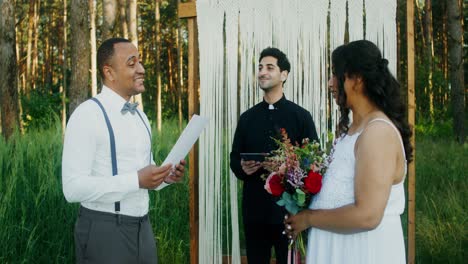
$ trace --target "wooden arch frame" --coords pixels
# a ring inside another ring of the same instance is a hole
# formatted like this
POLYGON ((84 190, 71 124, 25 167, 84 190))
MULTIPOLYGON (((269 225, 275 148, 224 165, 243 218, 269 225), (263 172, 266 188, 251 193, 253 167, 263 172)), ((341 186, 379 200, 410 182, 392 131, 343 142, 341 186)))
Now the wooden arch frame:
MULTIPOLYGON (((196 20, 196 0, 188 0, 188 2, 179 4, 178 9, 178 15, 179 19, 188 19, 188 89, 189 95, 188 102, 189 106, 188 109, 190 118, 194 114, 199 114, 199 65, 198 32, 196 20)), ((189 172, 190 206, 189 210, 190 218, 190 264, 198 264, 198 239, 199 235, 198 230, 199 225, 198 208, 199 195, 198 190, 198 182, 199 178, 198 171, 198 144, 191 149, 189 156, 189 172)), ((415 133, 414 129, 415 119, 415 95, 414 34, 414 0, 407 0, 406 10, 407 30, 407 82, 408 104, 408 121, 412 131, 411 144, 415 147, 415 133)), ((414 153, 413 162, 409 164, 408 171, 408 224, 407 229, 408 233, 407 258, 407 264, 413 264, 415 260, 415 165, 416 153, 414 153)))

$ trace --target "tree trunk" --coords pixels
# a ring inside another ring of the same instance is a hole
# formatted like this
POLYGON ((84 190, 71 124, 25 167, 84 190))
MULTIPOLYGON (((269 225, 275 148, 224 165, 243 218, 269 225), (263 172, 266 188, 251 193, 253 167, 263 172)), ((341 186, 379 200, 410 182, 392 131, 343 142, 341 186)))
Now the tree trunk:
POLYGON ((127 24, 129 39, 138 49, 138 44, 137 23, 137 1, 135 0, 128 0, 127 2, 128 6, 127 13, 127 24))
POLYGON ((401 85, 400 90, 404 100, 407 100, 407 95, 408 97, 407 91, 406 68, 407 70, 406 44, 407 40, 406 35, 406 19, 407 15, 406 10, 407 0, 397 0, 397 19, 396 17, 397 24, 397 60, 398 64, 397 71, 397 78, 401 85))
POLYGON ((27 47, 26 70, 26 77, 25 75, 26 82, 25 89, 26 94, 30 90, 34 89, 35 85, 36 74, 37 64, 37 50, 38 32, 37 32, 39 16, 39 6, 40 2, 35 0, 29 0, 29 9, 28 32, 27 47))
POLYGON ((463 144, 465 140, 465 130, 464 126, 465 116, 464 118, 465 110, 465 92, 464 83, 463 60, 463 44, 462 11, 458 0, 447 0, 448 22, 448 32, 449 54, 450 81, 451 85, 451 99, 453 111, 453 122, 455 137, 458 143, 463 144))
POLYGON ((61 27, 63 31, 62 36, 63 34, 63 39, 60 49, 59 47, 59 52, 61 52, 61 56, 59 55, 60 59, 60 63, 59 63, 62 67, 62 76, 61 80, 62 80, 60 87, 62 110, 61 109, 62 132, 63 133, 65 132, 67 116, 66 106, 67 84, 67 71, 68 67, 67 62, 67 52, 66 54, 67 46, 67 0, 64 0, 63 5, 63 18, 62 23, 63 23, 62 27, 61 27))
POLYGON ((46 1, 44 4, 44 9, 51 11, 51 20, 48 26, 44 28, 43 35, 45 36, 44 53, 44 60, 42 64, 42 81, 41 85, 43 89, 49 88, 50 90, 52 87, 52 81, 53 71, 52 62, 53 58, 52 53, 52 48, 53 44, 51 40, 52 36, 51 30, 55 27, 55 12, 54 8, 52 4, 46 1))
POLYGON ((88 10, 88 4, 86 1, 76 0, 71 1, 70 29, 73 33, 71 36, 71 78, 69 90, 69 113, 71 114, 79 104, 80 104, 87 98, 88 94, 89 69, 90 63, 89 59, 90 53, 89 37, 88 10))
POLYGON ((142 57, 143 61, 146 62, 150 62, 152 58, 152 48, 151 41, 149 41, 145 42, 145 37, 152 33, 152 26, 148 27, 143 27, 141 28, 141 32, 139 35, 139 41, 142 52, 143 52, 142 57))
POLYGON ((32 53, 32 65, 31 76, 30 81, 31 81, 30 85, 30 89, 35 89, 36 87, 37 76, 38 70, 38 45, 39 31, 38 33, 40 14, 40 1, 37 1, 34 7, 34 26, 33 49, 31 55, 32 53))
MULTIPOLYGON (((170 39, 167 43, 168 43, 167 49, 168 73, 168 84, 170 96, 170 107, 176 106, 175 105, 175 99, 174 78, 174 72, 176 72, 172 69, 174 68, 172 50, 172 44, 171 34, 167 37, 170 39)), ((167 100, 166 103, 167 105, 167 100)))
POLYGON ((179 127, 181 130, 182 126, 183 117, 182 106, 182 100, 183 78, 183 55, 181 31, 180 24, 178 20, 177 26, 176 41, 177 49, 178 65, 177 84, 178 106, 178 111, 179 127))
POLYGON ((424 24, 425 30, 425 38, 426 42, 425 53, 427 61, 428 69, 428 75, 427 84, 429 95, 429 107, 431 118, 433 118, 434 110, 434 99, 433 80, 432 82, 433 74, 433 59, 434 55, 433 38, 432 12, 432 7, 431 0, 425 0, 425 8, 424 6, 425 12, 424 24))
POLYGON ((26 68, 26 82, 25 91, 28 92, 31 88, 32 80, 32 54, 33 36, 33 32, 35 31, 34 27, 35 23, 34 24, 35 16, 35 11, 36 1, 34 0, 30 0, 29 3, 29 9, 28 30, 27 47, 26 68))
POLYGON ((17 78, 16 38, 15 31, 15 23, 14 0, 0 0, 1 15, 0 18, 0 88, 1 118, 1 122, 2 132, 7 140, 14 132, 15 128, 19 128, 19 112, 18 101, 17 78))
MULTIPOLYGON (((132 43, 134 44, 138 51, 138 38, 137 17, 137 10, 138 6, 136 0, 129 0, 128 3, 128 11, 127 13, 129 38, 132 43)), ((139 94, 134 96, 134 101, 139 103, 138 107, 143 111, 143 105, 142 96, 143 95, 139 94)))
MULTIPOLYGON (((22 41, 16 41, 17 45, 16 44, 17 52, 17 57, 18 79, 18 88, 19 94, 24 93, 25 91, 26 84, 25 73, 25 64, 23 60, 24 52, 24 42, 22 41)), ((22 40, 24 36, 24 29, 22 24, 23 22, 22 21, 26 19, 24 17, 23 19, 17 22, 16 29, 16 38, 20 40, 22 40)), ((20 103, 20 110, 22 110, 21 105, 20 103)), ((22 115, 22 113, 20 113, 20 118, 22 115)))
MULTIPOLYGON (((21 41, 15 41, 15 45, 17 62, 17 69, 18 75, 19 77, 20 69, 20 60, 21 56, 20 53, 21 49, 20 44, 22 43, 21 39, 22 35, 21 28, 21 21, 17 19, 19 18, 17 17, 15 17, 15 21, 17 21, 17 23, 15 25, 15 33, 16 39, 18 39, 21 41)), ((20 86, 20 84, 18 80, 18 86, 20 86)))
POLYGON ((128 38, 128 32, 126 14, 126 1, 124 0, 119 0, 119 8, 120 12, 119 13, 120 19, 121 37, 126 38, 128 38))
MULTIPOLYGON (((426 45, 424 28, 423 11, 421 4, 419 1, 414 1, 415 6, 414 10, 415 14, 415 19, 414 24, 415 28, 419 28, 419 30, 415 30, 415 56, 416 62, 425 67, 425 49, 426 45), (416 45, 419 41, 420 45, 416 45)), ((422 116, 428 116, 429 110, 429 93, 427 83, 427 77, 424 71, 423 72, 421 80, 425 80, 421 84, 415 86, 417 96, 416 111, 424 114, 422 116)))
MULTIPOLYGON (((24 130, 21 120, 21 118, 23 115, 23 111, 22 104, 20 99, 21 97, 21 93, 24 92, 24 67, 24 63, 22 59, 23 53, 23 43, 22 39, 23 35, 22 21, 24 18, 20 20, 18 16, 17 12, 15 12, 16 17, 15 18, 16 23, 15 30, 16 41, 16 59, 17 69, 16 74, 17 82, 18 104, 19 114, 18 112, 19 125, 20 131, 23 132, 24 130)), ((1 121, 0 124, 1 127, 1 121)))
POLYGON ((157 83, 157 101, 156 105, 157 109, 157 129, 159 133, 161 131, 162 123, 162 100, 161 102, 162 92, 161 75, 160 70, 161 72, 160 63, 160 50, 161 45, 160 30, 160 0, 156 0, 155 3, 155 15, 156 21, 155 26, 155 30, 156 42, 155 40, 156 50, 155 63, 156 67, 155 67, 157 83))
MULTIPOLYGON (((448 51, 448 32, 447 27, 448 23, 447 14, 447 3, 448 2, 444 1, 443 22, 443 28, 442 32, 443 36, 443 54, 442 65, 445 80, 448 80, 448 56, 449 58, 448 51)), ((448 84, 445 89, 441 91, 443 100, 442 104, 445 104, 448 100, 448 94, 447 90, 448 84)))
POLYGON ((89 30, 90 36, 91 61, 91 70, 90 74, 91 80, 91 95, 94 97, 97 93, 97 74, 96 41, 96 25, 95 21, 96 15, 96 7, 94 1, 96 0, 88 0, 89 16, 90 26, 89 30))
POLYGON ((103 0, 103 22, 101 27, 102 33, 102 41, 103 41, 112 37, 114 29, 117 10, 117 1, 115 0, 103 0))
POLYGON ((56 92, 55 87, 57 87, 59 83, 59 78, 60 73, 56 71, 54 65, 61 65, 59 62, 58 52, 54 52, 54 50, 58 49, 60 41, 60 35, 57 33, 61 31, 62 24, 61 21, 62 16, 61 15, 61 10, 60 3, 54 3, 54 16, 52 24, 52 30, 51 37, 52 45, 50 46, 51 62, 51 69, 54 69, 50 71, 52 76, 50 76, 53 92, 56 92))
MULTIPOLYGON (((397 63, 397 78, 402 84, 402 70, 400 58, 401 58, 400 54, 401 48, 401 20, 400 22, 398 18, 396 22, 397 36, 397 63)), ((398 10, 398 7, 397 8, 398 10)))
MULTIPOLYGON (((414 1, 416 6, 415 10, 417 17, 417 18, 419 22, 420 30, 419 34, 421 35, 422 49, 423 50, 426 45, 425 43, 426 43, 424 31, 424 27, 423 24, 424 24, 422 16, 422 11, 419 4, 419 1, 417 0, 418 1, 414 1)), ((424 52, 420 52, 419 54, 424 54, 424 52)))

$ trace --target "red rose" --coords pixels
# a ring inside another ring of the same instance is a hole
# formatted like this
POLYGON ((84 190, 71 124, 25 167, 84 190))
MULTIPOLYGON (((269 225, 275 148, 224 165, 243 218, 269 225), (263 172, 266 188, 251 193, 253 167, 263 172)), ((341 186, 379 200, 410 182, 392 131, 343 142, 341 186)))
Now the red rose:
POLYGON ((279 174, 275 173, 272 173, 267 179, 265 184, 265 188, 268 192, 274 196, 281 196, 285 189, 282 183, 283 176, 279 174))
POLYGON ((313 194, 314 194, 318 193, 321 189, 322 185, 322 175, 321 175, 318 173, 311 170, 311 171, 308 172, 308 176, 304 179, 304 185, 307 190, 308 191, 313 194))

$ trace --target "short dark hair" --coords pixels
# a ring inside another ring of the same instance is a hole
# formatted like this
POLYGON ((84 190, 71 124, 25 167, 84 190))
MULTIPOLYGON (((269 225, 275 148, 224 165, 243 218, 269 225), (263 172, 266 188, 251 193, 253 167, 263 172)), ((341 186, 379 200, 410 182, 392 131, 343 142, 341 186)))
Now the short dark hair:
POLYGON ((118 43, 131 43, 128 39, 122 38, 112 38, 105 40, 100 46, 97 51, 97 66, 101 77, 104 81, 105 77, 104 75, 103 68, 104 66, 109 63, 109 60, 113 57, 114 53, 114 45, 118 43))
POLYGON ((287 57, 283 52, 276 48, 272 47, 267 47, 261 52, 259 62, 265 57, 269 56, 273 57, 277 59, 277 63, 279 67, 281 72, 286 70, 289 74, 291 67, 290 63, 287 57))

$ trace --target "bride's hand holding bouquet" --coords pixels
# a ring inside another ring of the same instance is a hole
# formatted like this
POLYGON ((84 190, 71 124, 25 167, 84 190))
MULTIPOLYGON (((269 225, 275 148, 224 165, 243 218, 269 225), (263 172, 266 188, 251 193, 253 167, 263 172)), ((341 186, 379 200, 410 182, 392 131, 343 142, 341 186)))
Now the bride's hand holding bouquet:
MULTIPOLYGON (((277 204, 284 207, 292 216, 309 207, 312 197, 320 191, 322 186, 322 179, 330 161, 329 157, 324 150, 322 150, 319 143, 315 142, 310 142, 309 139, 304 139, 301 145, 293 145, 288 137, 285 129, 281 129, 281 140, 275 140, 279 147, 277 150, 272 151, 263 164, 264 168, 270 173, 265 180, 265 189, 272 195, 279 198, 277 204)), ((288 224, 284 233, 291 240, 290 245, 294 244, 297 235, 288 224)), ((299 235, 299 246, 303 250, 302 240, 299 235)), ((306 228, 305 226, 301 231, 306 228)))

